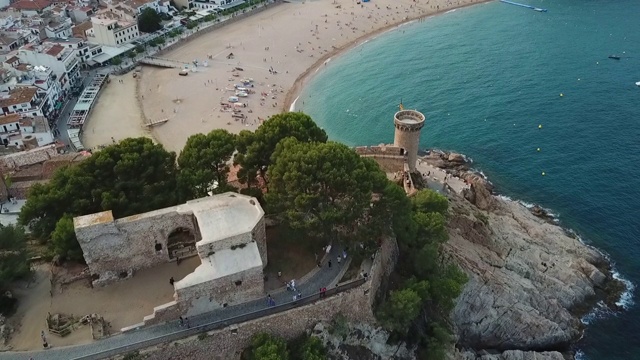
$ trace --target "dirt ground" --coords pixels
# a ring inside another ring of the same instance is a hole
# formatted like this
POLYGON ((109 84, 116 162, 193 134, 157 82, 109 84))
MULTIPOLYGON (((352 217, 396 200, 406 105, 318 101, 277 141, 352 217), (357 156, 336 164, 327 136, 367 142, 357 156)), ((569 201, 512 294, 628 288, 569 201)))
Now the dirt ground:
MULTIPOLYGON (((267 228, 267 248, 268 264, 264 271, 267 280, 265 282, 265 291, 272 291, 286 285, 286 283, 292 279, 298 280, 316 267, 316 264, 314 252, 309 244, 305 243, 305 239, 299 238, 292 232, 277 227, 267 228), (278 279, 277 272, 282 272, 282 277, 278 279)), ((318 248, 318 254, 322 255, 322 249, 318 248)))
MULTIPOLYGON (((9 319, 13 323, 21 323, 8 344, 15 350, 30 350, 42 348, 40 332, 46 329, 46 313, 61 313, 78 317, 94 313, 104 317, 112 325, 111 332, 118 332, 121 328, 142 322, 144 316, 152 314, 154 307, 172 301, 174 292, 168 278, 173 277, 177 281, 193 271, 201 262, 197 256, 182 261, 178 267, 174 262, 137 272, 132 278, 101 288, 90 288, 88 280, 82 280, 63 286, 62 290, 56 289, 51 297, 50 269, 48 264, 36 266, 34 282, 15 289, 14 294, 20 302, 16 314, 9 319)), ((89 326, 79 328, 63 339, 51 334, 46 338, 52 346, 77 345, 93 341, 89 326)))

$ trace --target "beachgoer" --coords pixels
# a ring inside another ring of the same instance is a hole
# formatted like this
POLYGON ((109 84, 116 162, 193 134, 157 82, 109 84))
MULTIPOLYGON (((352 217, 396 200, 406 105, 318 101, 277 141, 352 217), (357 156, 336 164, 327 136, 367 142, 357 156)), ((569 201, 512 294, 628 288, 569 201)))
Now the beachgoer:
POLYGON ((169 282, 171 286, 173 286, 175 281, 173 277, 170 277, 169 282))

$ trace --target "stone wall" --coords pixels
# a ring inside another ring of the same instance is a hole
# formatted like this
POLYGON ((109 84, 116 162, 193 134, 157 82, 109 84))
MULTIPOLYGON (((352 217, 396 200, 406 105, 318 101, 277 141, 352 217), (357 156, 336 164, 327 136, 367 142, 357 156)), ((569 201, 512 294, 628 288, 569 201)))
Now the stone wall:
POLYGON ((90 269, 91 273, 99 276, 93 285, 103 285, 124 276, 124 272, 130 275, 136 270, 147 268, 170 261, 167 245, 167 240, 170 233, 180 227, 190 229, 195 234, 193 218, 192 214, 179 214, 174 207, 132 216, 105 223, 100 223, 90 226, 76 228, 76 235, 82 249, 85 260, 90 269), (160 244, 160 250, 156 251, 156 244, 160 244))
POLYGON ((200 339, 196 336, 177 342, 166 343, 151 349, 152 353, 150 359, 166 360, 175 359, 206 360, 221 360, 240 359, 241 352, 250 345, 251 338, 255 333, 266 332, 271 333, 290 340, 296 338, 321 321, 330 321, 338 314, 342 314, 350 321, 360 323, 376 323, 370 305, 373 291, 369 291, 372 283, 369 281, 360 286, 326 298, 311 304, 292 309, 287 311, 208 332, 206 338, 200 339))
POLYGON ((223 239, 197 245, 197 251, 200 258, 207 258, 211 253, 241 245, 247 244, 253 240, 250 233, 246 233, 240 234, 223 239))
POLYGON ((371 284, 371 290, 375 293, 369 298, 370 302, 369 306, 373 308, 375 299, 382 293, 386 292, 386 281, 394 270, 399 256, 399 250, 396 239, 391 237, 385 237, 380 244, 380 249, 375 256, 369 277, 369 281, 371 284))
POLYGON ((263 267, 266 267, 268 263, 267 251, 266 238, 266 222, 265 217, 262 217, 256 225, 252 231, 252 239, 256 241, 257 245, 263 265, 263 267))
POLYGON ((370 146, 368 147, 364 146, 355 148, 356 153, 362 157, 366 157, 371 158, 376 161, 385 173, 392 173, 401 172, 404 170, 404 166, 407 160, 407 156, 402 152, 401 153, 402 148, 393 146, 381 145, 379 146, 370 146))
POLYGON ((225 306, 223 304, 232 305, 260 298, 264 296, 264 283, 262 267, 256 267, 251 269, 184 288, 176 290, 176 300, 187 315, 193 316, 225 306), (235 285, 238 281, 239 285, 235 285))
MULTIPOLYGON (((196 336, 173 342, 167 342, 140 352, 149 354, 148 359, 161 360, 186 359, 195 360, 221 360, 240 359, 241 352, 250 345, 251 338, 255 333, 266 332, 291 340, 299 336, 319 322, 329 322, 339 314, 344 315, 350 322, 376 324, 372 308, 376 295, 380 290, 385 280, 393 271, 398 258, 398 247, 395 238, 386 238, 380 243, 380 248, 374 259, 368 280, 361 285, 307 305, 294 308, 283 312, 236 324, 218 330, 208 331, 206 337, 196 336)), ((163 321, 175 320, 179 316, 175 306, 169 307, 161 312, 163 321)), ((162 321, 151 320, 157 323, 162 321)))
POLYGON ((31 150, 14 153, 0 157, 0 171, 5 172, 14 171, 21 167, 35 164, 43 162, 59 155, 54 144, 52 144, 31 150))

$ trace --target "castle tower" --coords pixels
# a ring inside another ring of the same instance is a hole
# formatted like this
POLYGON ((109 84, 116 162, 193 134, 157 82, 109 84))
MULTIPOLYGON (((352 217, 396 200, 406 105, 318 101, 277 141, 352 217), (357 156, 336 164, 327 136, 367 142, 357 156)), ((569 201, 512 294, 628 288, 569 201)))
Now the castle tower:
POLYGON ((420 138, 420 132, 424 125, 425 117, 423 114, 415 110, 404 110, 404 109, 395 113, 394 120, 395 129, 394 142, 394 146, 400 147, 404 149, 408 157, 408 163, 410 171, 414 173, 416 164, 420 138))

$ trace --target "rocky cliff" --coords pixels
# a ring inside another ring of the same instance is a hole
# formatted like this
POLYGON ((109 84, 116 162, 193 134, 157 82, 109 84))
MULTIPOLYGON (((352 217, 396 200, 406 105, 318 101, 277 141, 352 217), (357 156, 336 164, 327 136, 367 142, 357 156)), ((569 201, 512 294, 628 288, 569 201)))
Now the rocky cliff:
POLYGON ((432 165, 445 169, 451 174, 464 180, 472 186, 461 194, 450 194, 451 215, 449 226, 450 239, 445 246, 446 254, 468 274, 469 279, 451 315, 460 348, 474 351, 460 354, 459 359, 507 360, 524 359, 563 359, 559 351, 567 351, 571 343, 581 337, 582 325, 578 316, 610 288, 615 281, 610 275, 607 260, 601 253, 583 243, 559 226, 539 207, 532 210, 516 202, 494 196, 492 186, 478 174, 469 171, 464 157, 454 154, 432 153, 424 159, 432 165))

